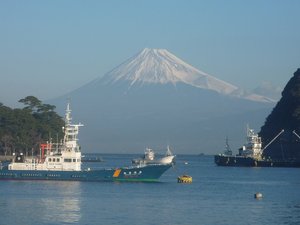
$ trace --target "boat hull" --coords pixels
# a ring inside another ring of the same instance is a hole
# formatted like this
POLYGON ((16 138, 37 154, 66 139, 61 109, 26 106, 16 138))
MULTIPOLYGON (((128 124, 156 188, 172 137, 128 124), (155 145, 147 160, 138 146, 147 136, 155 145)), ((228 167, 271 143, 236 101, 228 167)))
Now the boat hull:
POLYGON ((137 159, 133 159, 132 162, 133 165, 148 165, 165 164, 170 164, 175 163, 175 159, 174 161, 175 156, 171 155, 173 156, 167 156, 157 160, 153 160, 137 159))
POLYGON ((300 167, 300 161, 294 161, 274 160, 259 160, 251 157, 237 156, 216 155, 215 155, 214 159, 215 163, 219 166, 223 166, 244 167, 300 167))
POLYGON ((150 165, 139 167, 128 167, 112 169, 95 170, 73 171, 60 171, 38 170, 9 170, 3 167, 0 171, 0 180, 52 180, 75 181, 125 181, 156 182, 166 170, 167 170, 173 165, 150 165))

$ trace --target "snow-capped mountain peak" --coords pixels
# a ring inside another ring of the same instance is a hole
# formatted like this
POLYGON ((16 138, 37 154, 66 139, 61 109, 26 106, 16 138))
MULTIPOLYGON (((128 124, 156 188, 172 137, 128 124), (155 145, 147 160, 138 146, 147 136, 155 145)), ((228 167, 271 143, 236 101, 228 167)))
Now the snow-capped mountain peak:
POLYGON ((158 83, 162 84, 171 83, 175 85, 178 82, 182 82, 200 88, 213 90, 224 94, 228 94, 238 89, 237 87, 226 82, 220 80, 193 67, 166 50, 164 49, 152 49, 146 48, 135 56, 129 59, 119 66, 107 74, 106 73, 105 79, 110 82, 116 82, 122 80, 130 81, 131 85, 134 85, 148 83, 158 83))
POLYGON ((165 84, 170 83, 174 85, 180 82, 199 88, 211 90, 222 94, 245 98, 256 101, 272 101, 261 96, 255 95, 253 100, 253 95, 244 96, 245 92, 241 89, 195 68, 177 57, 165 49, 155 49, 145 48, 139 53, 126 61, 105 75, 102 79, 107 83, 114 83, 122 81, 129 81, 130 87, 135 85, 154 84, 165 84))

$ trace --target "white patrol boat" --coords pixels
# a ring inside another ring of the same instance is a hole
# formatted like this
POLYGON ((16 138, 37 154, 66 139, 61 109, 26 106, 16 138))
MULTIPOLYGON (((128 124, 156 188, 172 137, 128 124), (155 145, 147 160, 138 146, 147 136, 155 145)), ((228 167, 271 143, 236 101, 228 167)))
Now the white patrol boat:
POLYGON ((81 124, 72 124, 70 104, 68 104, 65 115, 64 138, 58 143, 53 143, 51 140, 45 144, 41 144, 40 155, 33 157, 26 157, 22 154, 16 154, 13 159, 12 162, 7 165, 1 165, 0 170, 0 179, 25 180, 63 180, 86 181, 157 181, 164 172, 172 166, 172 161, 163 164, 159 163, 148 165, 139 165, 127 167, 113 168, 98 170, 82 170, 81 165, 81 150, 78 141, 79 127, 84 126, 81 124))

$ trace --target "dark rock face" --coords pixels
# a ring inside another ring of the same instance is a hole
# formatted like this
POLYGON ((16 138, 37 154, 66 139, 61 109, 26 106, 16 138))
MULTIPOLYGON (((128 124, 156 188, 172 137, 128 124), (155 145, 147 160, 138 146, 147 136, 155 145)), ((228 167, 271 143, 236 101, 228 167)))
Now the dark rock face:
POLYGON ((292 132, 294 131, 300 135, 300 68, 294 74, 294 75, 289 81, 283 91, 282 96, 280 100, 274 108, 271 113, 267 118, 264 125, 263 125, 259 134, 262 138, 263 143, 266 145, 283 129, 286 131, 277 139, 263 152, 266 157, 270 157, 274 159, 282 159, 286 160, 291 159, 296 160, 300 160, 300 139, 292 132))

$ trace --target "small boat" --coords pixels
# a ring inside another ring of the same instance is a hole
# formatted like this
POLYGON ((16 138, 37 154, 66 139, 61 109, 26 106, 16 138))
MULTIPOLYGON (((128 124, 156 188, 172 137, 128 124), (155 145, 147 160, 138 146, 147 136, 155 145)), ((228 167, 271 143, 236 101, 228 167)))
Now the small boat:
POLYGON ((149 182, 158 181, 162 174, 172 166, 172 162, 170 163, 145 164, 126 167, 112 168, 97 170, 90 169, 82 170, 81 168, 82 160, 81 149, 78 143, 79 128, 84 125, 80 124, 71 124, 71 113, 70 106, 68 103, 65 116, 64 137, 59 143, 46 142, 40 145, 40 155, 31 157, 25 157, 22 153, 14 154, 13 160, 8 164, 0 164, 0 180, 46 180, 91 181, 136 181, 149 182))
POLYGON ((166 155, 160 158, 156 159, 155 154, 153 150, 149 148, 146 148, 146 150, 144 153, 143 157, 137 159, 133 159, 132 162, 133 165, 147 165, 164 164, 162 165, 169 164, 173 164, 175 161, 175 155, 173 155, 171 151, 169 145, 167 148, 166 155))

